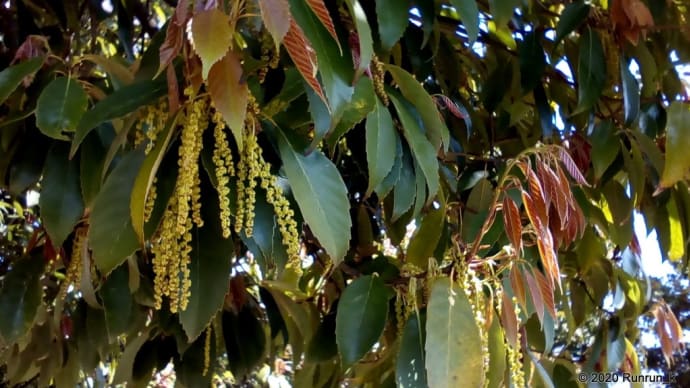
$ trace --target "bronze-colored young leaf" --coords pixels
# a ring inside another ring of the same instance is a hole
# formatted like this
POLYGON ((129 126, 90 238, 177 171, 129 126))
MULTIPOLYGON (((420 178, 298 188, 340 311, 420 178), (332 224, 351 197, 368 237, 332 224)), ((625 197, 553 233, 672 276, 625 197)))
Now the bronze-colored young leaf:
POLYGON ((316 77, 318 66, 316 54, 314 50, 301 29, 293 19, 290 23, 290 28, 284 38, 283 43, 298 70, 304 79, 323 101, 326 102, 326 98, 322 89, 316 77))
POLYGON ((336 31, 332 20, 329 11, 325 5, 323 0, 306 0, 306 1, 310 8, 314 13, 319 20, 326 29, 330 35, 335 41, 342 52, 336 31))
POLYGON ((526 301, 526 291, 525 287, 524 278, 518 266, 514 264, 510 271, 509 276, 511 287, 513 291, 514 296, 516 297, 517 301, 523 309, 526 309, 527 304, 526 301))
POLYGON ((506 340, 509 345, 514 347, 518 346, 517 340, 518 326, 518 322, 513 303, 507 293, 504 292, 502 295, 501 318, 501 322, 504 329, 505 333, 506 340))
POLYGON ((243 78, 243 71, 239 55, 230 51, 219 61, 213 65, 208 75, 207 83, 208 89, 215 107, 222 114, 223 118, 232 132, 239 149, 243 149, 242 135, 248 102, 249 92, 246 82, 243 78))
POLYGON ((546 198, 542 184, 537 176, 532 169, 527 169, 527 178, 529 190, 529 194, 530 194, 536 215, 539 219, 541 225, 548 225, 548 218, 546 198))
POLYGON ((258 2, 264 24, 273 38, 276 47, 278 47, 290 28, 291 17, 290 13, 288 0, 259 0, 258 2))
POLYGON ((530 270, 523 270, 522 273, 527 284, 532 302, 536 313, 540 323, 544 323, 544 301, 537 281, 532 274, 530 270))
POLYGON ((554 289, 551 282, 550 283, 542 272, 535 268, 533 268, 533 273, 542 296, 542 299, 547 312, 548 312, 555 321, 556 318, 556 312, 554 300, 554 289))
POLYGON ((192 17, 191 24, 191 33, 188 38, 198 56, 202 62, 202 74, 203 80, 207 78, 212 66, 217 62, 221 60, 232 46, 233 32, 230 27, 230 23, 228 15, 216 8, 198 12, 192 17))
POLYGON ((572 178, 579 184, 585 186, 589 186, 588 182, 587 182, 579 168, 565 148, 560 148, 558 154, 561 162, 572 178))
POLYGON ((522 247, 522 225, 520 217, 520 213, 517 205, 508 195, 504 195, 503 202, 503 212, 504 224, 506 229, 506 233, 517 254, 520 254, 522 247))

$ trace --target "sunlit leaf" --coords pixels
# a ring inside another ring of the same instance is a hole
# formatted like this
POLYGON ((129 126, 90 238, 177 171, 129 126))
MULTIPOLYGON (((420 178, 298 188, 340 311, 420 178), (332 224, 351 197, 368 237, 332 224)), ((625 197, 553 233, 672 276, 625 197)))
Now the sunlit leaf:
POLYGON ((247 108, 249 94, 246 82, 243 78, 243 73, 240 58, 236 53, 229 51, 226 55, 212 66, 208 75, 207 83, 209 93, 216 109, 222 114, 223 118, 233 134, 236 143, 239 149, 243 149, 242 135, 247 108))
POLYGON ((690 131, 687 130, 687 125, 690 121, 690 105, 679 102, 673 102, 668 109, 668 121, 666 129, 666 144, 665 163, 659 187, 664 188, 673 186, 678 181, 690 176, 690 153, 687 148, 690 143, 690 131))
POLYGON ((193 46, 195 51, 201 59, 202 63, 202 77, 206 79, 213 65, 224 57, 230 48, 232 43, 233 32, 230 27, 230 22, 228 16, 223 12, 216 8, 196 13, 191 20, 191 33, 188 38, 193 46))

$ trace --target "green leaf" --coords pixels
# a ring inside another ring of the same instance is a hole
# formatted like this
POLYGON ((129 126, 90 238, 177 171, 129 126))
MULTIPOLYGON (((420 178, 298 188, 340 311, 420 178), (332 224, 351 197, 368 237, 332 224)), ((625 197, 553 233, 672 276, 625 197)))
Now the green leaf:
POLYGON ((343 259, 349 248, 351 221, 349 213, 350 204, 347 195, 347 189, 340 174, 334 164, 318 149, 306 156, 295 151, 283 131, 278 131, 280 155, 283 160, 285 172, 304 219, 309 225, 312 231, 336 265, 343 259))
POLYGON ((556 27, 556 37, 554 43, 554 48, 560 43, 562 39, 580 26, 588 16, 590 11, 590 5, 581 0, 568 4, 562 13, 556 27))
POLYGON ((108 177, 103 186, 100 193, 94 202, 90 225, 89 240, 95 262, 102 274, 107 274, 123 262, 130 255, 136 251, 139 246, 138 238, 132 226, 130 214, 130 206, 131 192, 140 167, 144 159, 143 148, 127 153, 108 177))
POLYGON ((79 84, 77 80, 67 77, 59 77, 50 82, 42 91, 37 101, 36 110, 36 125, 44 134, 50 137, 61 140, 68 140, 69 138, 62 133, 75 131, 79 122, 87 108, 88 102, 88 97, 86 93, 79 84))
POLYGON ((580 38, 579 47, 580 51, 578 65, 578 106, 576 110, 578 112, 586 111, 594 107, 602 92, 606 83, 606 59, 598 33, 588 27, 580 38))
POLYGON ((475 0, 450 0, 451 5, 455 8, 459 15, 463 25, 467 33, 469 42, 471 44, 477 40, 479 33, 479 26, 480 22, 479 17, 479 10, 475 0))
POLYGON ((690 131, 687 130, 687 124, 690 123, 690 105, 679 102, 673 102, 668 109, 668 120, 666 130, 666 149, 664 169, 659 186, 663 188, 671 187, 677 182, 690 176, 690 152, 688 152, 688 146, 690 143, 690 131))
POLYGON ((80 175, 81 191, 85 207, 91 208, 93 202, 97 196, 102 185, 103 177, 103 168, 107 151, 107 145, 111 143, 114 137, 114 130, 108 122, 100 127, 84 140, 85 146, 81 148, 80 155, 80 175))
POLYGON ((626 126, 630 127, 636 120, 640 112, 640 93, 639 84, 636 78, 630 72, 628 63, 622 56, 619 61, 622 81, 622 88, 624 103, 624 121, 626 126))
POLYGON ((405 99, 411 103, 415 108, 420 116, 425 128, 427 137, 435 150, 439 149, 442 145, 447 149, 450 141, 450 134, 438 111, 437 106, 431 97, 419 82, 409 73, 401 68, 394 65, 387 65, 386 70, 390 73, 405 99))
POLYGON ((257 191, 256 196, 254 223, 254 230, 251 238, 247 238, 244 232, 239 235, 249 247, 261 266, 264 277, 267 277, 273 274, 279 275, 283 270, 288 260, 286 249, 283 243, 276 217, 275 211, 271 205, 266 202, 265 193, 262 191, 257 191))
POLYGON ((428 199, 432 199, 439 190, 440 180, 438 170, 438 162, 436 158, 436 150, 425 136, 419 122, 417 121, 415 108, 394 93, 388 93, 391 100, 395 106, 402 125, 404 134, 415 158, 419 165, 426 179, 429 193, 428 199))
POLYGON ((206 79, 212 66, 218 61, 225 56, 232 44, 233 31, 231 30, 229 17, 222 11, 214 7, 210 9, 195 13, 191 21, 191 32, 188 36, 192 44, 202 63, 202 78, 206 79))
POLYGON ((473 188, 468 198, 463 216, 463 220, 461 230, 461 234, 464 241, 473 241, 475 237, 480 231, 483 223, 488 213, 494 191, 492 185, 486 178, 481 178, 473 188))
POLYGON ((400 172, 399 177, 393 189, 394 197, 393 195, 394 202, 393 211, 391 215, 391 221, 394 222, 397 220, 411 208, 415 201, 416 195, 416 180, 414 164, 407 147, 404 147, 400 172))
POLYGON ((516 7, 520 5, 520 0, 489 0, 490 9, 492 14, 493 19, 497 25, 501 27, 505 25, 509 22, 513 15, 516 7))
POLYGON ((615 161, 620 149, 620 143, 616 135, 615 135, 613 126, 610 121, 598 123, 591 136, 592 148, 591 155, 595 178, 595 182, 599 180, 607 169, 615 161))
POLYGON ((527 92, 532 90, 541 82, 542 76, 546 67, 546 62, 544 50, 540 41, 540 36, 535 30, 527 34, 520 45, 519 50, 521 85, 523 92, 527 92))
POLYGON ((409 1, 405 0, 376 0, 376 11, 381 48, 385 51, 389 51, 400 39, 407 28, 409 15, 409 1))
POLYGON ((343 364, 346 368, 352 365, 363 357, 379 339, 386 324, 388 312, 388 301, 391 295, 390 291, 384 283, 377 276, 367 275, 356 279, 346 287, 339 301, 336 319, 336 339, 343 364))
POLYGON ((5 275, 0 290, 0 309, 3 313, 3 317, 0 321, 0 336, 8 343, 13 343, 25 335, 31 327, 38 309, 41 304, 42 290, 40 279, 43 273, 44 261, 41 255, 30 256, 14 261, 12 270, 5 275))
POLYGON ((145 220, 145 207, 150 190, 159 167, 162 161, 175 128, 178 116, 176 113, 173 118, 168 122, 162 132, 158 135, 154 146, 146 156, 140 168, 132 188, 130 203, 130 213, 132 226, 140 241, 143 244, 145 240, 145 232, 144 228, 145 220))
POLYGON ((488 381, 487 388, 498 388, 504 386, 504 379, 506 367, 506 349, 504 332, 500 324, 500 320, 495 316, 493 319, 488 335, 488 349, 490 358, 489 365, 489 370, 487 375, 488 381))
POLYGON ((6 68, 0 72, 0 105, 3 104, 13 91, 17 88, 24 78, 33 74, 40 69, 44 62, 44 57, 37 57, 6 68))
POLYGON ((232 312, 223 311, 223 337, 225 340, 225 346, 228 356, 228 367, 234 376, 241 378, 250 373, 255 366, 262 360, 266 345, 266 336, 261 322, 252 311, 249 306, 245 306, 236 314, 232 312))
POLYGON ((190 277, 191 285, 187 308, 179 313, 181 323, 190 342, 194 341, 208 325, 211 320, 222 307, 225 295, 227 293, 234 248, 233 240, 229 238, 223 238, 219 215, 220 213, 217 194, 211 190, 210 182, 202 193, 202 198, 205 198, 202 210, 203 227, 197 228, 193 231, 192 247, 190 269, 190 277))
POLYGON ((81 217, 84 211, 84 205, 81 194, 79 171, 79 160, 68 160, 69 146, 64 143, 55 143, 48 153, 43 175, 42 188, 39 202, 43 222, 54 247, 60 247, 81 217))
POLYGON ((338 46, 326 29, 309 8, 304 0, 290 0, 292 15, 297 23, 302 29, 314 48, 317 56, 321 78, 326 96, 332 113, 333 123, 337 123, 350 102, 353 94, 353 88, 351 84, 353 77, 353 67, 348 56, 342 55, 338 46))
POLYGON ((429 258, 432 257, 440 239, 445 221, 446 208, 444 200, 439 200, 440 204, 437 208, 432 207, 422 219, 421 223, 412 236, 408 246, 406 260, 411 263, 421 268, 426 268, 429 258))
POLYGON ((376 186, 374 190, 377 194, 379 198, 385 198, 398 182, 401 175, 401 171, 403 167, 403 162, 402 158, 403 154, 403 149, 402 142, 399 136, 397 136, 397 131, 396 134, 395 157, 393 167, 389 173, 380 184, 376 186))
POLYGON ((366 143, 367 163, 369 174, 369 182, 367 192, 367 196, 382 182, 392 169, 394 164, 396 155, 395 150, 391 145, 395 143, 398 136, 392 119, 387 107, 376 97, 376 108, 367 116, 366 127, 366 143))
POLYGON ((305 88, 309 105, 309 111, 311 114, 313 121, 313 137, 309 149, 313 149, 317 147, 331 129, 331 125, 332 123, 330 113, 327 105, 312 88, 308 87, 305 81, 305 88))
POLYGON ((111 342, 115 341, 119 335, 127 331, 130 322, 133 300, 129 287, 129 275, 126 265, 121 265, 110 273, 100 290, 100 294, 103 301, 103 306, 105 314, 105 322, 107 331, 111 342))
POLYGON ((327 138, 327 143, 332 149, 340 138, 357 124, 366 118, 368 114, 376 108, 376 94, 374 90, 373 83, 369 77, 360 77, 355 87, 351 103, 347 105, 340 120, 333 131, 327 138))
POLYGON ((305 345, 312 335, 315 325, 314 319, 315 310, 311 308, 313 305, 302 303, 297 303, 280 290, 274 284, 270 284, 267 288, 276 304, 288 332, 289 342, 293 350, 293 360, 300 360, 305 345))
POLYGON ((423 322, 420 322, 420 316, 415 313, 410 316, 403 330, 396 366, 396 375, 398 386, 405 388, 412 388, 416 387, 423 388, 428 387, 426 372, 424 366, 425 358, 424 351, 425 335, 423 322))
POLYGON ((532 361, 532 364, 535 368, 537 375, 540 379, 542 383, 545 388, 555 388, 550 375, 532 352, 531 350, 527 349, 525 350, 529 356, 532 361))
POLYGON ((338 351, 335 334, 336 322, 336 313, 329 313, 323 317, 321 323, 309 342, 308 351, 307 349, 305 360, 309 362, 322 362, 332 360, 338 353, 338 351))
POLYGON ((425 363, 430 387, 455 387, 460 385, 471 387, 483 386, 485 375, 480 332, 476 324, 473 311, 465 292, 459 288, 454 290, 449 279, 444 277, 436 280, 432 286, 427 312, 425 349, 426 353, 425 363))
POLYGON ((374 54, 373 49, 372 33, 364 10, 358 0, 346 0, 349 9, 356 27, 358 39, 359 39, 359 62, 355 76, 356 78, 362 75, 369 67, 374 54))
POLYGON ((167 92, 167 87, 165 82, 155 81, 143 81, 138 83, 126 86, 119 89, 104 99, 95 104, 93 108, 85 113, 81 119, 77 128, 70 152, 73 156, 88 133, 100 124, 107 121, 124 116, 162 96, 167 92))
POLYGON ((176 386, 193 388, 198 387, 207 387, 212 386, 211 381, 214 375, 213 371, 216 364, 217 351, 216 347, 215 332, 206 331, 203 335, 198 337, 196 341, 178 357, 173 358, 175 366, 176 382, 176 386), (207 356, 209 362, 207 374, 202 373, 205 369, 205 362, 207 356), (206 336, 211 335, 209 342, 208 354, 206 351, 206 336))
POLYGON ((101 67, 105 72, 109 74, 112 82, 116 85, 115 90, 120 84, 126 85, 131 84, 134 80, 134 76, 130 70, 116 59, 116 57, 107 57, 103 55, 90 54, 86 54, 81 57, 81 60, 89 61, 101 67))

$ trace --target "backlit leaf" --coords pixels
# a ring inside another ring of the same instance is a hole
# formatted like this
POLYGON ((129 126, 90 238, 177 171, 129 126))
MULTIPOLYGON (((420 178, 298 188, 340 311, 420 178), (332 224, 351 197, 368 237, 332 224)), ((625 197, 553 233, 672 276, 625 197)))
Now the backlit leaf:
POLYGON ((347 195, 347 189, 339 172, 330 160, 319 150, 315 150, 306 156, 295 151, 285 135, 279 131, 279 142, 280 154, 283 160, 285 171, 304 219, 326 251, 337 264, 343 259, 349 247, 351 221, 349 211, 350 206, 347 195))
POLYGON ((503 204, 503 212, 504 224, 506 228, 506 233, 516 252, 519 254, 522 248, 522 227, 519 210, 516 204, 508 195, 504 195, 503 204))
POLYGON ((230 27, 230 22, 228 16, 223 12, 216 8, 211 9, 199 12, 194 15, 191 21, 191 33, 189 37, 191 43, 202 62, 202 77, 206 79, 212 66, 225 56, 232 44, 232 40, 233 32, 230 27))
POLYGON ((41 93, 37 101, 36 110, 36 124, 41 131, 46 135, 56 139, 66 140, 69 138, 62 133, 75 131, 82 116, 86 111, 88 103, 88 97, 86 93, 79 84, 78 80, 67 77, 58 77, 46 86, 41 93))
POLYGON ((690 176, 690 152, 688 152, 688 144, 690 144, 690 131, 687 130, 687 124, 690 123, 690 105, 679 102, 673 102, 668 109, 668 120, 666 130, 666 148, 664 170, 659 184, 660 188, 672 187, 675 183, 690 176))
POLYGON ((336 319, 336 339, 344 367, 349 367, 363 357, 379 339, 385 326, 388 313, 388 301, 392 294, 380 278, 376 276, 366 275, 355 280, 346 287, 339 301, 336 319))
POLYGON ((242 78, 243 72, 239 56, 230 50, 224 57, 213 65, 210 70, 207 81, 209 93, 216 109, 222 114, 223 118, 233 134, 236 143, 239 149, 243 149, 242 134, 246 113, 249 93, 246 81, 242 78))
POLYGON ((673 261, 681 260, 685 253, 685 240, 683 232, 683 229, 676 200, 672 196, 666 205, 669 217, 670 243, 668 254, 668 258, 673 261))
POLYGON ((287 33, 290 27, 290 22, 291 18, 289 10, 289 5, 287 0, 260 0, 258 2, 264 24, 274 40, 276 47, 278 47, 287 33))
POLYGON ((425 363, 429 387, 455 387, 461 385, 474 387, 484 385, 485 374, 480 332, 475 320, 473 311, 465 293, 460 287, 454 288, 448 278, 439 278, 433 282, 427 311, 425 351, 426 355, 425 363))

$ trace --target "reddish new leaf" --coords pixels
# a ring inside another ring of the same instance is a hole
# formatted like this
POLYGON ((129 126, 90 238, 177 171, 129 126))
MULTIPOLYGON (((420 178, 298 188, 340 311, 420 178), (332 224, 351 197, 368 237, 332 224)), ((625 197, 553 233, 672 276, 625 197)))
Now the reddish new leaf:
POLYGON ((542 225, 548 225, 548 220, 547 205, 543 188, 541 183, 539 179, 532 169, 527 169, 527 177, 529 189, 529 193, 532 199, 532 203, 534 206, 536 212, 536 216, 540 219, 542 225))
POLYGON ((538 250, 540 254, 544 268, 548 276, 549 281, 553 284, 554 282, 558 284, 560 290, 561 287, 560 271, 552 235, 549 229, 543 228, 537 231, 538 235, 537 242, 538 250))
POLYGON ((542 272, 536 269, 532 269, 540 290, 543 302, 547 312, 556 320, 556 312, 554 300, 554 290, 552 284, 546 278, 542 272))
POLYGON ((166 36, 164 41, 159 48, 159 61, 160 63, 157 75, 170 64, 179 53, 182 47, 183 39, 183 31, 181 26, 176 23, 172 22, 167 25, 166 36))
POLYGON ((559 157, 563 165, 570 175, 577 183, 588 187, 589 185, 574 161, 573 160, 568 152, 563 148, 559 148, 559 157))
POLYGON ((544 303, 538 283, 529 270, 523 271, 523 275, 527 283, 530 293, 531 299, 533 303, 539 322, 543 324, 544 312, 544 303))
POLYGON ((508 344, 514 347, 518 346, 517 340, 518 324, 517 318, 513 304, 505 291, 502 295, 501 322, 505 332, 505 336, 508 344))
POLYGON ((174 66, 168 65, 166 72, 166 77, 168 89, 168 103, 170 115, 174 113, 178 110, 180 106, 179 95, 179 89, 177 75, 176 77, 174 66))
POLYGON ((317 58, 314 50, 310 42, 309 42, 301 29, 294 20, 290 20, 290 28, 284 38, 283 43, 298 70, 302 76, 322 100, 326 103, 326 98, 316 76, 318 68, 317 58))
POLYGON ((466 119, 465 115, 461 112, 457 104, 448 97, 442 94, 438 94, 434 96, 436 102, 439 107, 446 107, 450 113, 454 116, 459 119, 466 119))
POLYGON ((291 17, 289 9, 289 5, 287 0, 259 0, 258 2, 264 24, 274 40, 276 47, 278 47, 284 38, 290 28, 291 17))
POLYGON ((539 218, 538 212, 531 196, 528 192, 522 190, 521 193, 522 201, 530 221, 537 231, 541 229, 546 228, 545 227, 541 218, 539 218))
POLYGON ((210 95, 215 107, 222 115, 225 121, 230 128, 234 136, 239 149, 243 149, 242 134, 248 101, 248 87, 242 76, 242 67, 239 55, 231 51, 226 54, 222 59, 213 65, 209 73, 207 84, 210 95))
POLYGON ((329 12, 323 1, 324 0, 306 0, 307 3, 319 20, 329 33, 338 45, 341 52, 342 52, 335 28, 329 12))
POLYGON ((526 293, 523 278, 517 265, 514 264, 510 271, 509 278, 512 290, 514 295, 517 299, 518 303, 526 310, 526 293))
POLYGON ((522 246, 522 227, 519 210, 517 205, 508 195, 504 195, 503 202, 503 213, 504 223, 509 240, 510 239, 511 243, 518 254, 521 252, 522 246))

